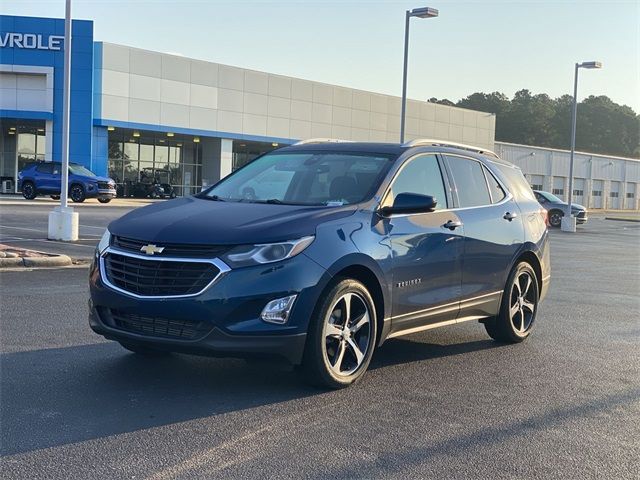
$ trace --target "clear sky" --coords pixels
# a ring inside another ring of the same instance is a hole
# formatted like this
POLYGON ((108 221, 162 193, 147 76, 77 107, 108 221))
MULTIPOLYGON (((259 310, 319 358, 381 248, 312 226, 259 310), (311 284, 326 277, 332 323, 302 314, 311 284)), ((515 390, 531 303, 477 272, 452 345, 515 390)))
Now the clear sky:
MULTIPOLYGON (((640 0, 527 0, 433 0, 393 1, 371 0, 320 1, 112 0, 73 0, 73 18, 94 19, 95 39, 265 71, 391 94, 400 95, 401 87, 404 10, 429 5, 440 10, 440 17, 433 19, 412 19, 408 97, 419 99, 434 97, 456 100, 476 91, 501 91, 510 96, 522 87, 556 96, 572 92, 574 62, 600 59, 604 65, 603 70, 581 70, 579 97, 604 94, 640 113, 640 0)), ((0 10, 3 14, 64 17, 64 0, 2 0, 0 10)))

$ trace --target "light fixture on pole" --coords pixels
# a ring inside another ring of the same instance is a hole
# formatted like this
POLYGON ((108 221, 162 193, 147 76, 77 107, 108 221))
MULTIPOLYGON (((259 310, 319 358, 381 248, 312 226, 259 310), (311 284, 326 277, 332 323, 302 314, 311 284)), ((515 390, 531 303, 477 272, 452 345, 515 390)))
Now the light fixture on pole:
POLYGON ((438 16, 439 12, 437 9, 428 7, 422 7, 411 10, 406 10, 405 25, 404 56, 403 79, 401 113, 400 138, 400 143, 404 143, 405 129, 406 105, 407 100, 406 96, 407 84, 408 56, 409 36, 410 17, 425 18, 433 18, 438 16))
POLYGON ((577 98, 578 76, 578 72, 580 68, 591 69, 598 69, 602 68, 602 63, 597 61, 588 61, 590 62, 575 63, 574 84, 573 104, 572 113, 571 142, 569 174, 569 188, 567 202, 567 209, 562 219, 561 226, 561 231, 576 232, 576 218, 572 216, 573 184, 574 159, 577 115, 577 98))
POLYGON ((60 199, 60 206, 55 208, 48 216, 48 238, 52 240, 73 241, 78 240, 79 216, 68 204, 69 145, 70 90, 71 70, 72 29, 71 14, 71 0, 66 0, 65 13, 64 54, 63 87, 62 145, 62 159, 60 199))

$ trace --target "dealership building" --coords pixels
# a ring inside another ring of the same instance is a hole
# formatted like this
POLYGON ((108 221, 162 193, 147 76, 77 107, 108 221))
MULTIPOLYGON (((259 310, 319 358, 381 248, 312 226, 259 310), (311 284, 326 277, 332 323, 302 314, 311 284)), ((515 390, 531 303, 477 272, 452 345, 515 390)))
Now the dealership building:
MULTIPOLYGON (((327 137, 358 141, 398 142, 401 102, 398 97, 209 62, 93 40, 93 21, 74 20, 72 28, 72 56, 70 110, 70 161, 84 165, 96 173, 114 178, 123 192, 143 176, 158 177, 162 183, 171 183, 181 195, 198 192, 202 187, 213 183, 262 153, 306 138, 327 137)), ((26 163, 36 160, 53 161, 61 159, 62 139, 64 20, 2 15, 0 19, 0 178, 11 181, 14 189, 17 173, 26 163)), ((406 138, 432 138, 475 145, 490 149, 495 147, 495 118, 492 114, 409 99, 407 106, 406 138)), ((523 147, 536 152, 525 161, 515 153, 504 157, 520 164, 532 183, 543 177, 541 185, 554 188, 562 172, 568 171, 565 160, 549 168, 549 158, 555 158, 531 147, 523 147)), ((621 178, 602 178, 611 191, 620 181, 619 194, 636 194, 640 175, 637 168, 625 168, 621 178)), ((608 175, 608 169, 591 168, 590 173, 608 175)), ((632 162, 636 161, 622 158, 613 163, 632 162)), ((503 153, 517 147, 505 145, 503 153)))
MULTIPOLYGON (((310 137, 328 137, 364 141, 399 141, 400 98, 396 97, 107 43, 94 41, 92 21, 74 20, 72 30, 72 57, 70 133, 70 161, 82 164, 98 174, 108 174, 121 185, 137 180, 141 174, 166 176, 181 194, 192 193, 214 182, 263 152, 310 137)), ((0 114, 2 125, 0 173, 3 179, 13 179, 24 164, 35 159, 59 160, 61 156, 62 132, 63 46, 64 20, 58 19, 0 16, 0 114)), ((427 137, 476 144, 486 148, 493 147, 495 118, 492 114, 409 100, 406 138, 427 137)))

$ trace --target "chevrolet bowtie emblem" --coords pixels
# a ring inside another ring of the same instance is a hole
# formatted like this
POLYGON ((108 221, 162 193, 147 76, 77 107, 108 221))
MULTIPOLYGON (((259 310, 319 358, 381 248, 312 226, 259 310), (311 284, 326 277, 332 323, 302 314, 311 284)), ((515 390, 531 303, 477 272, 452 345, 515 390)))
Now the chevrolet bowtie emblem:
POLYGON ((153 255, 157 253, 162 253, 164 249, 164 247, 159 247, 153 244, 149 244, 141 247, 140 250, 148 255, 153 255))

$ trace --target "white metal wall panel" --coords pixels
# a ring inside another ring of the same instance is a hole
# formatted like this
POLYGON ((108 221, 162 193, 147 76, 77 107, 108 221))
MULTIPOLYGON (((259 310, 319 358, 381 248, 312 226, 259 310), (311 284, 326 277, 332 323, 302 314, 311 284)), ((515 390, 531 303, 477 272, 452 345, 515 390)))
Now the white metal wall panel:
MULTIPOLYGON (((312 136, 336 136, 348 140, 373 141, 399 141, 400 98, 396 97, 207 62, 117 45, 102 43, 102 68, 95 71, 96 85, 102 85, 97 111, 101 111, 101 121, 110 120, 180 128, 195 128, 214 132, 296 139, 312 136)), ((405 139, 434 138, 472 144, 485 148, 494 149, 495 116, 491 114, 413 100, 408 100, 405 139)))
POLYGON ((585 178, 574 178, 573 191, 573 202, 578 204, 585 205, 585 178))
POLYGON ((609 203, 608 208, 613 209, 621 209, 620 194, 620 182, 615 181, 611 181, 610 185, 609 198, 609 203))
POLYGON ((625 209, 636 209, 637 202, 636 187, 636 183, 627 183, 626 187, 625 204, 625 209))
POLYGON ((565 181, 565 177, 554 177, 553 180, 553 188, 552 193, 560 198, 564 200, 565 198, 565 186, 564 188, 565 181))
POLYGON ((594 208, 599 209, 604 207, 604 184, 603 180, 593 180, 592 184, 591 201, 589 208, 594 208))

